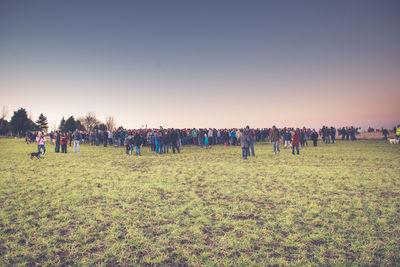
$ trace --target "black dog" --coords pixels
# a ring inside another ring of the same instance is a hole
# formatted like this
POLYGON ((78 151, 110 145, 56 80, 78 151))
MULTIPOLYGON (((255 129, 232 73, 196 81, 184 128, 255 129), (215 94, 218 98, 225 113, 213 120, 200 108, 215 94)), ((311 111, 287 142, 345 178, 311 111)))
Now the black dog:
POLYGON ((35 157, 39 159, 43 158, 39 155, 41 155, 41 152, 33 152, 31 153, 30 154, 32 160, 34 157, 35 157))

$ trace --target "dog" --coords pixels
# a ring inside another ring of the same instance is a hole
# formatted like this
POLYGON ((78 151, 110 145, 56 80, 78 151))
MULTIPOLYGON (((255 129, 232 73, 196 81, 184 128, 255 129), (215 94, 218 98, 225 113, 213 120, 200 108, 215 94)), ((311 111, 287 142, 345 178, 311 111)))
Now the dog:
POLYGON ((35 157, 39 159, 42 159, 41 152, 34 152, 30 153, 31 160, 32 159, 35 157))
POLYGON ((399 144, 399 140, 397 139, 389 139, 390 144, 399 144))

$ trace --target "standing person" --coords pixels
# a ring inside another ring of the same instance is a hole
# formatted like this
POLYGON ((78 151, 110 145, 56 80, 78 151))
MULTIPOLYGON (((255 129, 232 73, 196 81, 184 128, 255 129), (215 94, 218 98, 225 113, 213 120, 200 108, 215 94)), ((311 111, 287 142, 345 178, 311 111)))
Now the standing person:
POLYGON ((106 147, 107 147, 108 141, 108 137, 109 135, 107 131, 104 131, 103 134, 103 146, 106 147))
POLYGON ((36 137, 38 152, 39 153, 40 153, 42 148, 43 150, 41 157, 43 158, 45 154, 46 150, 45 145, 46 139, 42 132, 39 131, 37 137, 36 137))
POLYGON ((81 138, 82 138, 79 130, 77 128, 73 134, 73 140, 74 144, 73 153, 79 153, 80 147, 80 142, 81 138))
POLYGON ((136 156, 141 156, 141 151, 142 139, 139 133, 137 131, 134 136, 133 141, 135 146, 135 150, 136 156))
POLYGON ((400 137, 400 125, 398 125, 396 129, 396 139, 398 139, 399 141, 400 137))
POLYGON ((336 129, 332 126, 330 130, 332 144, 336 143, 335 142, 336 134, 336 129))
POLYGON ((198 143, 201 148, 202 148, 204 143, 203 142, 204 138, 204 134, 203 129, 199 129, 197 136, 198 138, 198 143))
POLYGON ((279 131, 276 127, 275 125, 274 125, 271 131, 271 134, 270 139, 273 144, 274 154, 280 153, 279 143, 281 136, 280 132, 279 131))
POLYGON ((300 143, 302 148, 304 148, 306 141, 306 133, 304 127, 302 130, 301 128, 300 135, 300 143))
POLYGON ((95 132, 95 145, 98 146, 100 145, 100 133, 98 129, 96 129, 95 132))
POLYGON ((133 150, 133 146, 131 141, 132 137, 130 132, 129 135, 128 133, 124 139, 123 145, 126 147, 126 153, 127 155, 131 155, 133 150))
POLYGON ((313 129, 311 134, 311 138, 313 141, 313 146, 316 147, 317 145, 318 137, 318 133, 314 130, 316 129, 313 129))
POLYGON ((330 130, 328 126, 325 126, 325 130, 324 128, 323 133, 325 137, 324 141, 325 139, 325 144, 330 144, 330 134, 331 136, 330 130))
POLYGON ((191 135, 193 140, 193 144, 197 146, 198 144, 197 132, 195 128, 191 130, 193 131, 192 132, 191 135))
POLYGON ((300 130, 298 129, 296 129, 292 138, 292 154, 295 155, 295 148, 298 156, 299 155, 299 151, 300 135, 300 130))
POLYGON ((209 147, 209 138, 206 132, 204 135, 204 143, 206 148, 208 149, 209 147))
POLYGON ((235 129, 232 129, 230 132, 230 141, 231 145, 235 145, 236 143, 236 133, 235 129))
POLYGON ((356 129, 352 126, 351 125, 350 134, 351 141, 355 141, 356 139, 356 129))
POLYGON ((68 138, 66 134, 67 133, 61 133, 61 140, 60 142, 62 150, 62 153, 67 153, 67 148, 68 138))
POLYGON ((59 153, 60 149, 60 132, 58 131, 56 131, 55 136, 55 152, 58 153, 59 153))
POLYGON ((249 155, 249 149, 250 137, 249 135, 248 128, 246 128, 246 131, 242 132, 244 130, 241 130, 242 133, 239 138, 241 147, 242 149, 242 158, 246 160, 247 160, 247 157, 251 155, 249 155))
POLYGON ((69 146, 71 147, 72 142, 73 138, 72 132, 70 131, 68 132, 69 146))
POLYGON ((284 138, 284 148, 286 148, 290 147, 291 138, 291 134, 289 130, 284 129, 283 140, 284 138))
POLYGON ((155 146, 155 153, 157 154, 161 154, 160 144, 159 137, 160 133, 157 131, 156 130, 154 134, 155 146))
POLYGON ((54 134, 52 130, 50 133, 50 144, 53 145, 54 143, 53 144, 54 134))
POLYGON ((170 136, 170 141, 172 146, 172 150, 174 154, 175 152, 175 148, 179 154, 180 152, 180 150, 178 145, 177 144, 178 138, 178 134, 173 128, 170 136))
POLYGON ((254 150, 254 145, 256 141, 256 135, 254 129, 250 130, 248 125, 246 128, 247 129, 249 129, 250 141, 249 145, 250 145, 251 154, 254 158, 256 156, 254 150))

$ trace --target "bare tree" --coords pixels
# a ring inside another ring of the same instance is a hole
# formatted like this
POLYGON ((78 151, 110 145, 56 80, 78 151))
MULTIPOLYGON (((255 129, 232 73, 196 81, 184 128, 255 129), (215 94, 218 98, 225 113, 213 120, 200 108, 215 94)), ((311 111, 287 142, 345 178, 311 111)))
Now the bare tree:
POLYGON ((1 112, 1 120, 6 120, 6 119, 8 116, 8 108, 4 106, 3 105, 1 112))
POLYGON ((95 128, 95 126, 99 124, 99 121, 98 121, 94 112, 88 112, 84 117, 80 119, 81 122, 83 126, 86 130, 90 132, 91 131, 95 128))
POLYGON ((116 125, 116 123, 113 117, 111 116, 107 117, 106 120, 105 125, 106 123, 107 130, 112 131, 115 129, 116 125))

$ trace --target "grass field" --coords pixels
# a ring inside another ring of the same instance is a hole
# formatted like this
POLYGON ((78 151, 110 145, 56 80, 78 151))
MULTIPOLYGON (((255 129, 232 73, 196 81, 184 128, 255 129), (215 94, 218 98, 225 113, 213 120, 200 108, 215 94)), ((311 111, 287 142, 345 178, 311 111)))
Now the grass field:
POLYGON ((48 151, 44 160, 30 159, 27 153, 37 150, 34 144, 27 145, 21 140, 0 139, 0 265, 186 265, 194 266, 205 265, 341 265, 400 265, 400 147, 381 141, 338 142, 334 145, 319 144, 318 148, 310 147, 301 150, 301 156, 292 156, 289 150, 284 150, 278 155, 273 155, 271 145, 266 143, 256 145, 257 157, 244 161, 239 147, 214 147, 208 150, 195 147, 184 147, 182 154, 154 155, 145 147, 143 157, 127 156, 122 148, 81 146, 81 154, 55 154, 53 145, 47 144, 48 151))

